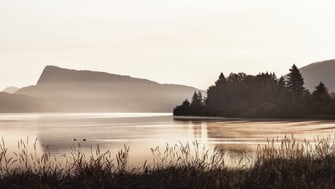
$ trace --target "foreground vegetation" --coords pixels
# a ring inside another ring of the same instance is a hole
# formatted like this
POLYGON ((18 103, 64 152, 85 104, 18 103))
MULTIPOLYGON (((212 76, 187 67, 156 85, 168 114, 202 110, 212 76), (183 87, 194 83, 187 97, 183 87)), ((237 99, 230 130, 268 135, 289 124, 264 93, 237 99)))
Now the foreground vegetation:
POLYGON ((3 141, 0 154, 0 188, 7 188, 335 188, 335 147, 333 139, 319 139, 312 143, 308 142, 298 143, 292 136, 279 141, 269 141, 268 145, 260 146, 257 151, 257 159, 252 167, 227 168, 222 153, 216 149, 213 154, 207 151, 197 150, 200 148, 192 148, 188 145, 181 144, 170 147, 161 152, 158 148, 152 149, 153 155, 153 163, 136 168, 128 168, 128 154, 129 148, 125 147, 115 156, 108 152, 101 153, 99 148, 87 158, 79 149, 73 150, 68 156, 64 156, 64 162, 50 157, 50 154, 36 155, 36 140, 34 144, 35 151, 31 152, 27 149, 28 142, 20 141, 19 146, 20 153, 9 156, 8 151, 3 141))
POLYGON ((329 93, 325 85, 321 82, 316 86, 315 90, 311 92, 304 88, 304 80, 298 68, 294 64, 287 76, 278 79, 274 73, 261 73, 255 76, 242 73, 232 73, 227 77, 221 74, 215 84, 208 88, 205 99, 200 92, 195 92, 191 102, 186 100, 174 109, 174 115, 181 116, 212 116, 235 117, 279 118, 310 118, 335 119, 335 93, 329 93))

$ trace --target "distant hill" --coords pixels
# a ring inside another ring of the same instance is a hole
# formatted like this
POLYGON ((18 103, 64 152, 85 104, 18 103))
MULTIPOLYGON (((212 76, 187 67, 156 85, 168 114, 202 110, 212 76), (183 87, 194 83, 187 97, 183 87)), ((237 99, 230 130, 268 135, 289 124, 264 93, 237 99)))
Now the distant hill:
POLYGON ((305 82, 305 87, 311 91, 313 91, 320 81, 322 81, 326 86, 329 90, 335 92, 335 60, 328 60, 326 61, 319 62, 311 64, 310 64, 299 69, 301 72, 304 78, 305 82))
POLYGON ((4 92, 12 94, 19 90, 19 88, 11 86, 12 87, 8 87, 6 88, 1 92, 4 92))
POLYGON ((17 93, 39 98, 47 102, 52 109, 49 111, 80 112, 171 112, 175 105, 182 101, 186 97, 191 97, 196 88, 181 85, 161 84, 145 79, 134 78, 127 76, 106 73, 104 72, 85 71, 71 70, 48 65, 43 71, 36 85, 20 89, 17 93))
POLYGON ((23 113, 32 112, 38 112, 45 111, 45 109, 46 105, 42 103, 43 102, 39 100, 25 95, 11 94, 3 92, 0 92, 0 113, 16 113, 25 112, 23 113))

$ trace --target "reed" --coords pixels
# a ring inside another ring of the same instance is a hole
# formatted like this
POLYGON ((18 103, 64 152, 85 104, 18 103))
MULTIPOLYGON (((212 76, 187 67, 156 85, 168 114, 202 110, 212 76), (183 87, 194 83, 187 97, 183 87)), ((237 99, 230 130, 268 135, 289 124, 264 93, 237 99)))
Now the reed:
POLYGON ((270 139, 267 145, 259 146, 257 150, 257 157, 252 167, 244 166, 229 169, 225 163, 224 154, 216 148, 212 153, 203 148, 196 142, 189 144, 166 145, 165 150, 158 147, 152 149, 153 162, 149 164, 145 161, 142 166, 134 168, 129 167, 129 147, 125 146, 118 153, 114 154, 109 151, 102 152, 99 147, 92 149, 90 154, 86 154, 81 151, 80 145, 61 158, 52 157, 49 153, 38 154, 36 147, 38 143, 38 139, 30 143, 29 138, 18 141, 18 151, 10 155, 3 139, 0 145, 0 188, 7 188, 335 188, 335 148, 334 137, 318 138, 311 142, 306 140, 300 142, 291 136, 283 139, 270 139), (33 148, 28 148, 31 144, 33 148))

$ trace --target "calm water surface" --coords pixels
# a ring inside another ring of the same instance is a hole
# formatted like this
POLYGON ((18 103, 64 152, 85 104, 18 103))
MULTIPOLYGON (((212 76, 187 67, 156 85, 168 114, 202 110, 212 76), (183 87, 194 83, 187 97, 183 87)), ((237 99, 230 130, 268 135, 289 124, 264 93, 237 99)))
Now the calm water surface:
POLYGON ((173 120, 172 114, 146 113, 73 113, 69 114, 0 114, 0 137, 4 138, 5 144, 11 153, 17 149, 19 139, 28 140, 31 145, 37 137, 39 140, 39 145, 37 149, 38 153, 49 152, 53 155, 60 156, 71 151, 72 148, 77 147, 79 143, 81 148, 85 153, 89 153, 99 145, 104 150, 109 150, 115 153, 125 145, 130 147, 129 161, 134 165, 141 165, 145 160, 152 161, 152 153, 150 149, 159 146, 160 149, 165 149, 166 144, 170 145, 191 143, 197 141, 201 147, 212 150, 217 148, 233 157, 235 153, 239 153, 243 151, 253 154, 259 145, 266 144, 268 139, 277 138, 279 139, 292 134, 299 140, 306 139, 312 141, 317 137, 329 137, 334 135, 335 121, 287 121, 283 120, 275 121, 238 120, 180 121, 173 120))

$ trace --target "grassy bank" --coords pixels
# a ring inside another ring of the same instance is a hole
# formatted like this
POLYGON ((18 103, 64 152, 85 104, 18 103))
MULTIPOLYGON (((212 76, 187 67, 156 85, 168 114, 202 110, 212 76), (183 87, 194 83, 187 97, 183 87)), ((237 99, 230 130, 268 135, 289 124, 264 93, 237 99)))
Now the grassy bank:
MULTIPOLYGON (((333 139, 318 139, 313 143, 308 142, 298 143, 291 137, 283 139, 278 145, 276 140, 269 141, 268 145, 260 146, 257 151, 257 159, 253 167, 227 168, 224 161, 223 154, 218 151, 211 153, 201 150, 192 150, 189 145, 177 145, 169 147, 161 151, 157 148, 152 150, 153 154, 153 164, 147 165, 146 163, 137 168, 128 168, 128 154, 129 148, 125 147, 117 155, 109 152, 101 152, 99 148, 88 156, 81 153, 80 149, 75 149, 61 160, 54 159, 48 154, 39 155, 28 150, 27 142, 19 141, 19 154, 10 155, 4 143, 0 147, 0 188, 335 188, 335 147, 333 139)), ((34 146, 36 151, 36 140, 34 146)))

